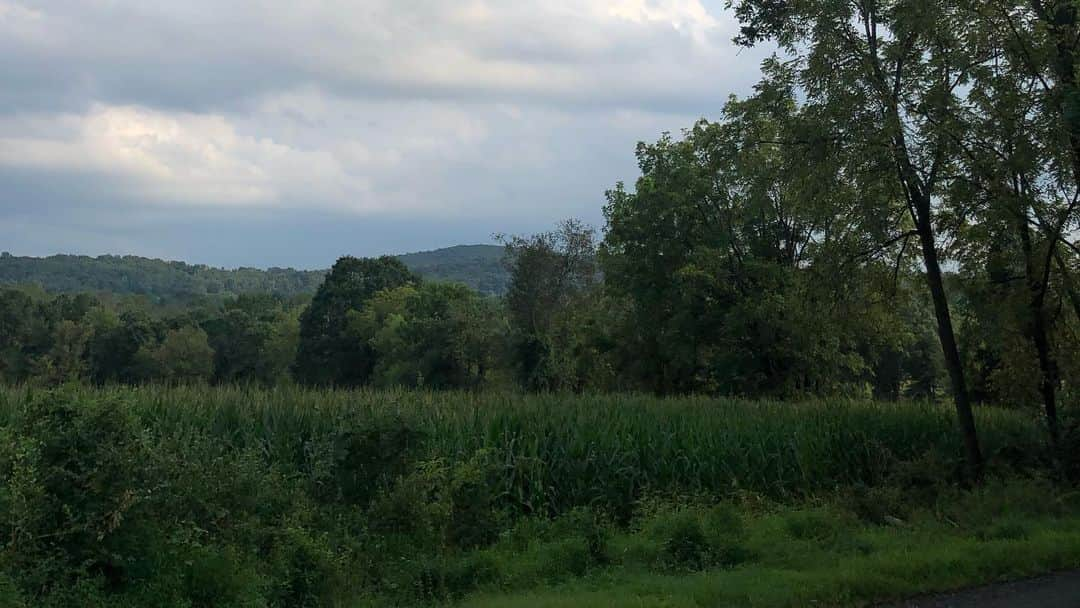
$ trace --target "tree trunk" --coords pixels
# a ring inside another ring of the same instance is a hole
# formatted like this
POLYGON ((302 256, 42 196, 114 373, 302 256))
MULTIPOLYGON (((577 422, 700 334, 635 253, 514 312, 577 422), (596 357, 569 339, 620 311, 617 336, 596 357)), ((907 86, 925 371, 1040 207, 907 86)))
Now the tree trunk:
POLYGON ((1055 248, 1054 256, 1059 268, 1063 285, 1069 297, 1078 320, 1080 320, 1080 295, 1072 281, 1072 277, 1069 269, 1059 252, 1055 248))
POLYGON ((1028 307, 1028 326, 1029 336, 1036 349, 1041 376, 1039 388, 1043 401, 1051 443, 1054 448, 1058 446, 1060 435, 1056 400, 1057 378, 1057 365, 1051 352, 1049 337, 1046 326, 1045 299, 1048 286, 1043 280, 1043 274, 1035 267, 1034 254, 1029 226, 1022 215, 1017 224, 1024 258, 1025 276, 1029 292, 1028 307))
POLYGON ((1067 0, 1058 0, 1049 9, 1041 2, 1032 0, 1031 4, 1038 16, 1050 27, 1055 43, 1055 54, 1052 64, 1054 74, 1056 94, 1063 125, 1067 134, 1072 160, 1074 178, 1076 185, 1080 188, 1080 117, 1076 116, 1080 105, 1080 92, 1077 87, 1076 76, 1077 16, 1077 9, 1074 3, 1067 0))
POLYGON ((917 229, 920 239, 927 280, 933 301, 938 328, 938 334, 951 383, 955 408, 964 443, 966 457, 970 475, 974 481, 981 480, 983 463, 974 417, 967 390, 962 363, 957 345, 937 252, 934 231, 930 219, 930 201, 925 199, 917 202, 917 229))

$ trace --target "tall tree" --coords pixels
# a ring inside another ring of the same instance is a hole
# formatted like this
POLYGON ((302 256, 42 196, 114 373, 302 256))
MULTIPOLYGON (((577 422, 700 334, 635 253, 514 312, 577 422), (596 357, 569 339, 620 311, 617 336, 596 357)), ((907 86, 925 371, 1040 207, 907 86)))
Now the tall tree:
POLYGON ((209 344, 206 332, 197 327, 187 326, 168 331, 159 344, 145 345, 136 356, 143 375, 142 379, 173 384, 185 384, 206 382, 210 380, 213 370, 214 351, 209 344))
POLYGON ((375 361, 370 345, 353 340, 348 331, 348 311, 362 309, 366 301, 380 291, 418 282, 418 278, 399 260, 388 256, 361 259, 345 256, 336 262, 300 319, 300 340, 293 370, 297 381, 311 385, 354 386, 364 384, 369 380, 375 361))
MULTIPOLYGON (((973 34, 963 0, 811 0, 800 2, 776 2, 772 0, 732 0, 743 26, 738 42, 748 46, 768 39, 777 42, 798 64, 799 84, 809 103, 819 106, 835 137, 841 142, 855 172, 876 171, 892 185, 919 241, 926 282, 932 298, 939 336, 970 470, 974 477, 981 476, 982 456, 942 272, 939 239, 939 202, 956 154, 954 142, 942 128, 955 122, 957 90, 969 82, 973 68, 988 60, 995 50, 973 34)), ((906 232, 906 222, 897 222, 897 232, 906 232)))
POLYGON ((571 219, 561 222, 555 230, 526 237, 518 236, 511 237, 499 236, 506 248, 505 262, 511 275, 506 301, 513 337, 513 349, 520 382, 525 386, 534 389, 551 389, 556 382, 548 372, 549 334, 554 316, 578 294, 590 287, 597 279, 595 237, 595 230, 579 221, 571 219))
POLYGON ((498 347, 502 313, 494 304, 462 284, 426 282, 418 287, 408 286, 382 291, 369 301, 364 310, 350 313, 350 330, 356 340, 371 345, 377 360, 371 381, 377 386, 419 386, 438 389, 455 388, 475 388, 484 383, 494 363, 498 347))
POLYGON ((748 99, 728 102, 719 122, 700 121, 679 140, 666 135, 654 144, 638 144, 641 174, 632 193, 620 185, 609 193, 605 214, 608 221, 600 258, 609 289, 630 299, 645 346, 641 358, 651 363, 652 388, 658 392, 707 391, 744 394, 831 393, 864 383, 876 353, 857 347, 855 336, 860 333, 866 347, 882 334, 860 325, 876 307, 869 304, 873 270, 883 267, 875 255, 840 255, 868 249, 875 244, 852 219, 868 214, 869 202, 878 198, 872 189, 860 193, 834 162, 829 143, 795 100, 793 73, 779 61, 766 62, 767 76, 748 99), (798 148, 784 144, 789 140, 806 142, 798 148))
MULTIPOLYGON (((1000 56, 973 71, 973 77, 961 102, 960 120, 949 134, 960 150, 957 175, 948 194, 954 210, 958 252, 965 271, 979 283, 977 268, 985 268, 985 287, 995 294, 982 307, 993 309, 993 332, 1000 337, 1009 334, 1010 325, 1016 325, 1034 351, 1037 370, 1028 375, 1036 379, 1052 442, 1056 444, 1059 437, 1057 394, 1060 373, 1053 343, 1054 300, 1060 296, 1053 283, 1058 241, 1074 200, 1071 171, 1061 171, 1060 157, 1069 155, 1060 145, 1059 123, 1041 91, 1040 76, 1032 74, 1025 60, 1009 54, 1007 46, 1000 56)), ((1001 364, 1012 364, 999 343, 1001 364)), ((983 24, 992 35, 996 24, 991 20, 983 24)))

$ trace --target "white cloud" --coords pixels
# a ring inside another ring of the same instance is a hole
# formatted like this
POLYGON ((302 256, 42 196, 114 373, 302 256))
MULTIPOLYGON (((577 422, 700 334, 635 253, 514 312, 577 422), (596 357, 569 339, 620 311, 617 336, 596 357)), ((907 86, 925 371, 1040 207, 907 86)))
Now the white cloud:
MULTIPOLYGON (((472 0, 462 4, 440 0, 324 0, 305 2, 254 0, 179 0, 148 3, 142 0, 44 0, 32 4, 0 0, 1 50, 74 71, 82 87, 77 93, 109 97, 98 101, 147 104, 159 93, 172 94, 175 103, 220 105, 272 91, 317 84, 345 95, 405 97, 435 96, 483 100, 537 98, 553 103, 632 105, 636 103, 690 103, 699 96, 723 98, 725 74, 739 71, 731 43, 734 25, 726 15, 710 13, 699 0, 472 0)), ((45 71, 37 76, 43 87, 71 89, 71 78, 54 78, 45 71)))
POLYGON ((508 219, 527 218, 544 224, 567 215, 597 216, 604 190, 620 179, 633 179, 635 142, 688 126, 699 116, 715 114, 729 93, 745 91, 756 76, 759 53, 739 54, 729 41, 736 29, 730 16, 701 0, 265 0, 0 0, 0 171, 0 213, 31 213, 34 200, 49 198, 51 211, 93 199, 97 209, 165 208, 203 214, 218 210, 307 210, 361 217, 475 218, 500 231, 508 219))
POLYGON ((364 178, 348 174, 334 155, 320 150, 298 150, 266 138, 241 135, 224 116, 161 112, 138 107, 96 105, 85 115, 65 115, 48 121, 38 118, 24 124, 37 126, 21 137, 0 137, 0 165, 26 169, 99 174, 117 178, 129 189, 128 197, 146 201, 207 205, 254 205, 279 203, 305 184, 330 194, 356 197, 367 189, 364 178))

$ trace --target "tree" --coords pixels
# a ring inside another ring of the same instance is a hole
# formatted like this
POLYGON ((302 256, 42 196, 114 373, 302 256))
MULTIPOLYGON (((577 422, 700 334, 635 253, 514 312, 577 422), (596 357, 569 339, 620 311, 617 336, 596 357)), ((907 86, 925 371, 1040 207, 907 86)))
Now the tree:
POLYGON ((29 376, 30 368, 26 348, 34 339, 34 326, 38 317, 33 299, 27 294, 19 290, 11 289, 0 290, 0 378, 8 382, 17 382, 25 380, 29 376))
POLYGON ((168 331, 160 344, 152 345, 143 345, 136 357, 145 380, 162 381, 172 384, 185 384, 207 382, 213 374, 214 352, 209 344, 206 332, 197 327, 188 326, 168 331))
POLYGON ((264 295, 243 295, 225 303, 223 314, 202 322, 215 352, 214 380, 221 383, 256 382, 270 387, 288 380, 290 367, 295 359, 299 335, 299 324, 295 309, 287 308, 282 298, 264 295))
POLYGON ((874 248, 873 227, 855 222, 879 196, 873 189, 859 190, 841 170, 814 120, 795 100, 792 72, 780 62, 766 63, 767 76, 749 99, 729 101, 719 122, 700 121, 679 139, 666 135, 654 144, 639 144, 637 153, 641 173, 633 192, 620 185, 608 193, 607 225, 600 258, 608 289, 631 302, 644 367, 641 372, 656 392, 710 391, 731 394, 782 394, 851 392, 861 390, 886 339, 889 312, 870 302, 886 268, 875 255, 855 253, 874 248), (798 147, 784 145, 789 139, 807 143, 798 147))
POLYGON ((82 380, 85 376, 87 367, 85 359, 86 348, 90 334, 88 326, 74 320, 64 319, 59 322, 53 330, 51 347, 47 357, 42 358, 46 369, 36 371, 35 375, 44 378, 48 384, 58 384, 70 381, 82 380))
POLYGON ((407 286, 382 291, 369 301, 363 310, 350 312, 350 333, 356 341, 370 345, 376 361, 372 374, 372 382, 377 386, 406 386, 442 389, 479 387, 486 381, 495 363, 501 337, 501 313, 491 300, 480 296, 463 284, 445 283, 424 283, 417 287, 407 286))
POLYGON ((98 383, 120 382, 125 383, 135 383, 139 381, 141 373, 138 368, 136 354, 145 346, 155 344, 159 338, 159 326, 148 314, 140 310, 128 310, 118 316, 110 312, 106 312, 93 318, 94 330, 88 345, 89 366, 91 379, 98 383))
POLYGON ((1062 292, 1053 285, 1055 254, 1058 248, 1059 218, 1069 215, 1072 197, 1065 195, 1074 181, 1059 171, 1055 158, 1057 122, 1045 111, 1046 103, 1037 93, 1040 81, 1021 64, 998 60, 975 71, 967 93, 962 99, 961 130, 949 132, 960 152, 957 168, 962 170, 947 192, 952 203, 955 244, 968 287, 983 292, 972 309, 983 326, 980 363, 985 386, 975 392, 1007 391, 1010 402, 1026 403, 1025 387, 1034 386, 1044 409, 1052 443, 1057 444, 1059 436, 1057 398, 1059 367, 1053 344, 1054 325, 1053 302, 1062 292))
POLYGON ((348 312, 354 310, 362 310, 367 300, 380 291, 418 282, 417 278, 400 260, 387 256, 376 259, 362 259, 346 256, 337 261, 300 319, 300 337, 296 361, 293 367, 294 376, 301 383, 312 385, 355 386, 364 384, 369 380, 375 361, 370 345, 352 339, 347 331, 348 312))
POLYGON ((511 329, 513 356, 521 385, 531 389, 550 389, 557 380, 547 370, 549 345, 547 341, 554 316, 572 301, 576 295, 589 288, 597 280, 595 233, 593 229, 579 221, 571 219, 561 222, 555 230, 526 237, 498 235, 499 240, 506 246, 505 262, 511 274, 506 300, 511 329))
MULTIPOLYGON (((948 132, 955 124, 958 95, 977 67, 993 58, 994 46, 976 35, 963 1, 909 2, 894 0, 814 0, 796 3, 767 0, 736 0, 732 3, 743 26, 738 42, 748 46, 764 40, 775 40, 798 65, 798 82, 809 104, 816 106, 835 139, 842 143, 851 174, 875 175, 891 187, 919 242, 926 281, 933 302, 940 340, 970 470, 974 478, 981 475, 982 457, 943 277, 938 236, 941 197, 958 150, 948 132)), ((907 222, 891 214, 899 234, 907 233, 907 222)))

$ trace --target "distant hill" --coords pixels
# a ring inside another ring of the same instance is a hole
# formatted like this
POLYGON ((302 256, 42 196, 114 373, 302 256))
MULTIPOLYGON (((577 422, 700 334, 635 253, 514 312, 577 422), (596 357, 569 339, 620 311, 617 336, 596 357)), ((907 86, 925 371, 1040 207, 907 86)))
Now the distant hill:
POLYGON ((496 295, 505 293, 508 284, 509 276, 503 264, 504 247, 495 245, 462 245, 437 250, 405 254, 396 256, 414 271, 428 279, 461 282, 482 293, 496 295))
MULTIPOLYGON (((270 293, 286 296, 314 293, 323 280, 326 270, 307 271, 284 268, 257 269, 253 268, 228 269, 132 256, 90 256, 56 255, 42 258, 15 256, 5 253, 0 256, 0 285, 35 284, 50 292, 68 293, 88 291, 146 295, 161 299, 174 299, 246 293, 270 293)), ((501 294, 506 290, 507 274, 501 263, 503 247, 491 245, 466 245, 396 256, 420 275, 433 280, 459 281, 485 294, 501 294)))

